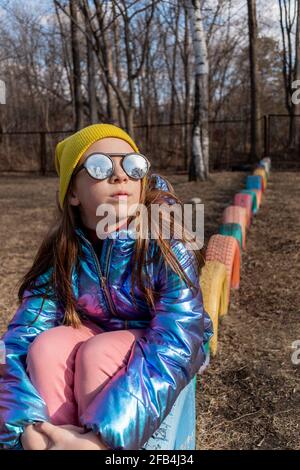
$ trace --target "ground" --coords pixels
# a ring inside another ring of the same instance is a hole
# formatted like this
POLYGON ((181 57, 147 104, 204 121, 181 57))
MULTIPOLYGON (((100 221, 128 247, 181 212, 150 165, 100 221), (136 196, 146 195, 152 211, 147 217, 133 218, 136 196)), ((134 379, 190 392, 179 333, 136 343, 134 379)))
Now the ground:
MULTIPOLYGON (((300 173, 290 172, 272 172, 262 206, 248 232, 246 249, 242 256, 241 287, 232 293, 229 313, 222 321, 219 339, 219 351, 202 378, 198 376, 197 395, 197 449, 300 449, 300 365, 293 365, 291 358, 293 341, 300 340, 300 262, 300 220, 299 216, 300 198, 300 173)), ((57 188, 57 177, 40 178, 31 176, 0 176, 1 221, 0 228, 0 335, 4 331, 17 306, 17 283, 31 265, 34 254, 53 216, 54 210, 54 195, 57 188)), ((205 242, 218 230, 223 209, 230 204, 235 193, 244 186, 245 173, 222 172, 212 174, 212 181, 201 183, 187 183, 184 175, 168 176, 180 198, 185 202, 191 197, 200 197, 205 206, 205 242)))

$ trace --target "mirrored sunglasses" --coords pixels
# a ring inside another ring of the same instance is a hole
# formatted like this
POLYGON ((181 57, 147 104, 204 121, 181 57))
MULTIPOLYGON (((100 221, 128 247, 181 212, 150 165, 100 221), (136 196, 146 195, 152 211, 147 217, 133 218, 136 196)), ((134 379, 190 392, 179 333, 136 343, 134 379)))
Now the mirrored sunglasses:
POLYGON ((92 178, 99 180, 103 180, 112 176, 115 164, 111 156, 115 155, 122 156, 121 163, 122 168, 129 177, 137 180, 143 178, 148 172, 151 165, 148 159, 143 155, 135 152, 131 153, 111 153, 109 154, 101 152, 96 152, 89 155, 84 162, 84 163, 74 170, 73 177, 84 168, 92 178))

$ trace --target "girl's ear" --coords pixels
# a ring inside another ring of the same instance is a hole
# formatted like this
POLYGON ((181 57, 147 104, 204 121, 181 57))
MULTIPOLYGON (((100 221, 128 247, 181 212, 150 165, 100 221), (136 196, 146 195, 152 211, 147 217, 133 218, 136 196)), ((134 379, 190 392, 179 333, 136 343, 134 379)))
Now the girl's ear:
POLYGON ((74 190, 72 185, 71 184, 70 189, 68 195, 68 199, 70 204, 74 206, 78 206, 80 203, 80 201, 77 196, 76 193, 75 188, 74 190))

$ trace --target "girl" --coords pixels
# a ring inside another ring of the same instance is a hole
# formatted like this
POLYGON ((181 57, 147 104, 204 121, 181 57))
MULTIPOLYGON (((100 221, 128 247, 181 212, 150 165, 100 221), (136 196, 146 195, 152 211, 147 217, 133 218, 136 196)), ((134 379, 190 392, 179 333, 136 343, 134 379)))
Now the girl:
MULTIPOLYGON (((170 183, 158 175, 149 173, 150 163, 125 131, 112 124, 95 124, 82 129, 57 144, 55 155, 55 164, 59 179, 58 213, 56 220, 40 246, 31 268, 22 281, 18 295, 20 304, 2 339, 6 347, 6 371, 0 379, 0 444, 2 448, 41 450, 50 449, 106 449, 195 448, 193 408, 195 375, 206 360, 206 347, 212 332, 211 322, 203 307, 198 278, 202 260, 200 251, 187 250, 185 232, 180 239, 163 239, 160 224, 151 226, 150 205, 164 203, 164 207, 179 201, 170 183), (106 220, 102 209, 109 207, 116 220, 110 219, 106 227, 100 225, 106 220), (135 209, 142 203, 146 211, 135 209), (155 232, 155 239, 149 232, 146 226, 155 232), (132 221, 139 230, 132 230, 132 221)), ((177 222, 171 213, 171 228, 178 231, 177 222)))

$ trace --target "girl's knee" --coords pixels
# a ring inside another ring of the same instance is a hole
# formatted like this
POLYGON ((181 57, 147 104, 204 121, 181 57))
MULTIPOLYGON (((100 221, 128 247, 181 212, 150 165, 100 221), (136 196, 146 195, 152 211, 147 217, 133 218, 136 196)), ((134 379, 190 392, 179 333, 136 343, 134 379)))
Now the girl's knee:
POLYGON ((136 336, 129 330, 118 330, 116 331, 104 332, 93 337, 86 341, 79 348, 76 357, 76 364, 80 363, 86 367, 94 367, 92 366, 104 367, 109 363, 111 364, 122 365, 127 358, 136 336))
POLYGON ((43 362, 45 368, 49 362, 53 362, 69 353, 74 346, 73 332, 71 330, 69 326, 61 325, 50 329, 39 334, 34 340, 29 347, 27 355, 27 361, 43 362))

